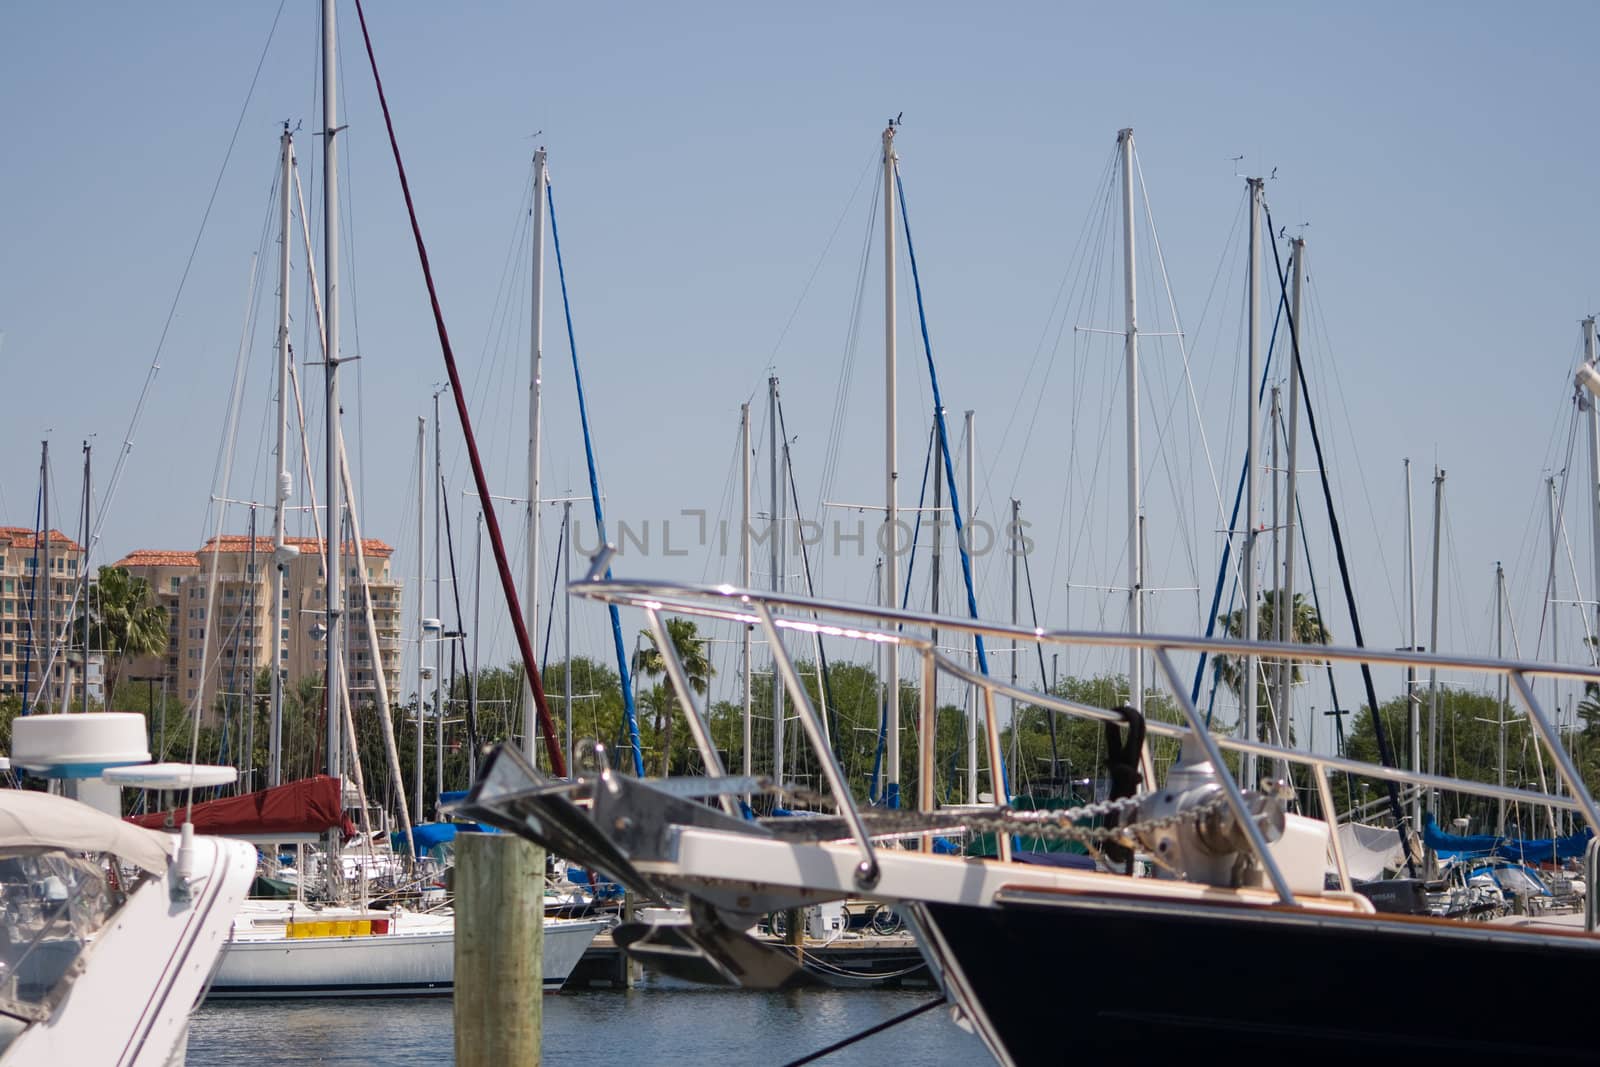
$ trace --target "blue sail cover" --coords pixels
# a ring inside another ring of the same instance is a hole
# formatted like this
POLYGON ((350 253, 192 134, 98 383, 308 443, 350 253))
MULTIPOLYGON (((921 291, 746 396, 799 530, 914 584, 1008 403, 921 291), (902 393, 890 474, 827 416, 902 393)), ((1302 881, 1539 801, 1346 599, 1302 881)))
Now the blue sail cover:
MULTIPOLYGON (((472 822, 441 822, 417 824, 412 829, 417 857, 427 857, 433 849, 453 841, 458 832, 480 832, 497 833, 497 829, 472 822)), ((401 831, 391 832, 391 847, 397 852, 404 852, 404 836, 401 831)))
POLYGON ((1587 827, 1575 834, 1558 838, 1526 839, 1497 837, 1493 835, 1459 835, 1442 832, 1431 812, 1424 817, 1423 842, 1442 858, 1462 858, 1493 855, 1524 862, 1552 862, 1581 857, 1594 833, 1587 827))

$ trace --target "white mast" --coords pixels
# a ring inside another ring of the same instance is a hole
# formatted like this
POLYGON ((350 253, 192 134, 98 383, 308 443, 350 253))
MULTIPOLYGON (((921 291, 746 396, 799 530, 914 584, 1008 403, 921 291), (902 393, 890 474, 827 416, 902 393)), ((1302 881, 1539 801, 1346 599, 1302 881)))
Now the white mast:
MULTIPOLYGON (((337 166, 337 117, 335 0, 323 0, 323 132, 325 139, 324 164, 324 299, 326 340, 324 356, 326 377, 326 468, 327 520, 325 524, 326 548, 326 641, 327 773, 337 779, 341 772, 342 710, 342 636, 343 594, 341 546, 342 528, 342 487, 337 466, 342 437, 338 388, 339 344, 338 262, 339 242, 337 166)), ((329 883, 337 897, 342 897, 342 887, 334 877, 341 833, 336 828, 328 833, 329 883)))
POLYGON ((417 431, 417 468, 418 476, 417 519, 418 527, 416 589, 417 628, 416 633, 417 663, 417 702, 415 720, 414 775, 415 781, 415 810, 417 819, 424 819, 424 719, 426 667, 425 630, 425 473, 426 469, 425 456, 426 420, 419 416, 417 431))
MULTIPOLYGON (((1007 545, 1010 556, 1010 621, 1013 628, 1019 625, 1019 569, 1020 555, 1017 550, 1016 535, 1019 521, 1020 499, 1012 498, 1007 545)), ((1012 735, 1012 758, 1013 774, 1020 759, 1020 736, 1017 726, 1017 703, 1014 696, 1008 699, 1009 723, 1012 735)), ((1014 637, 1011 648, 1009 676, 1010 685, 1015 688, 1017 684, 1020 649, 1014 637)), ((1003 803, 1003 798, 997 796, 994 801, 998 805, 1003 803)))
MULTIPOLYGON (((523 605, 527 633, 532 636, 538 632, 540 550, 542 369, 543 259, 548 179, 545 148, 539 147, 534 156, 534 175, 531 282, 530 385, 528 459, 528 551, 526 569, 526 590, 523 605)), ((531 759, 535 756, 535 732, 530 723, 534 701, 531 678, 524 678, 523 702, 529 726, 524 730, 523 753, 531 759)))
MULTIPOLYGON (((1297 523, 1297 452, 1299 405, 1299 378, 1298 339, 1303 328, 1301 316, 1304 275, 1305 242, 1302 238, 1292 241, 1293 253, 1292 330, 1290 338, 1289 401, 1286 484, 1286 510, 1283 568, 1278 607, 1289 614, 1280 639, 1291 644, 1296 638, 1293 622, 1295 608, 1294 589, 1294 569, 1297 523)), ((1282 721, 1292 724, 1291 694, 1294 667, 1292 662, 1285 665, 1280 672, 1277 705, 1282 721)))
MULTIPOLYGON (((563 655, 565 660, 564 675, 565 732, 566 736, 566 762, 570 776, 575 778, 574 762, 575 748, 573 740, 573 694, 571 642, 571 595, 563 596, 564 613, 563 655)), ((563 518, 562 535, 565 548, 563 560, 565 583, 570 588, 572 552, 571 511, 572 499, 563 500, 563 518)))
POLYGON ((269 786, 280 786, 282 769, 282 711, 283 707, 282 616, 286 566, 295 554, 285 542, 285 507, 292 493, 292 480, 287 457, 289 414, 288 402, 290 358, 289 341, 291 188, 294 163, 293 139, 286 122, 280 141, 281 154, 280 227, 281 237, 278 306, 278 340, 276 453, 277 461, 273 490, 273 569, 270 616, 270 664, 269 786))
MULTIPOLYGON (((436 646, 434 672, 435 764, 435 800, 436 810, 444 791, 444 736, 445 701, 442 686, 445 674, 443 661, 445 649, 443 621, 445 617, 445 608, 442 599, 442 580, 443 558, 441 547, 441 516, 443 491, 441 445, 441 425, 439 411, 439 390, 433 394, 434 416, 434 458, 433 491, 435 527, 434 550, 434 597, 436 628, 436 646)), ((530 601, 536 600, 536 596, 530 596, 530 601)))
MULTIPOLYGON (((472 649, 472 661, 469 690, 469 714, 474 733, 478 724, 478 701, 479 663, 481 624, 481 556, 483 525, 483 517, 481 511, 477 519, 474 558, 474 583, 472 649)), ((477 775, 477 751, 469 751, 469 777, 475 781, 477 775)), ((570 774, 571 762, 569 754, 568 766, 570 774)), ((569 670, 570 672, 570 653, 568 653, 569 670)))
MULTIPOLYGON (((1556 480, 1553 476, 1548 479, 1550 534, 1550 554, 1549 577, 1547 588, 1547 608, 1551 622, 1551 662, 1557 662, 1560 656, 1559 635, 1559 609, 1557 601, 1559 590, 1558 556, 1560 545, 1560 522, 1558 492, 1556 480)), ((1551 677, 1551 704, 1559 742, 1560 718, 1560 678, 1551 677)))
MULTIPOLYGON (((885 606, 893 611, 898 605, 899 580, 897 490, 896 297, 895 155, 894 147, 895 125, 891 121, 882 134, 885 297, 885 461, 886 492, 885 535, 881 540, 886 566, 882 592, 885 606)), ((899 807, 900 777, 899 727, 899 666, 897 649, 887 649, 886 708, 886 778, 885 797, 891 807, 899 807)))
MULTIPOLYGON (((1281 504, 1279 488, 1279 427, 1281 423, 1281 395, 1279 387, 1274 383, 1270 393, 1268 432, 1270 437, 1269 466, 1271 473, 1271 503, 1272 557, 1270 574, 1274 583, 1280 574, 1281 552, 1281 504)), ((1274 744, 1281 744, 1290 731, 1284 726, 1284 706, 1280 700, 1284 674, 1288 662, 1278 657, 1270 672, 1265 672, 1264 682, 1269 689, 1269 734, 1274 744)), ((1281 644, 1288 627, 1280 588, 1267 592, 1273 599, 1273 615, 1271 639, 1281 644)), ((1287 766, 1280 760, 1280 767, 1287 766)))
MULTIPOLYGON (((1503 788, 1506 783, 1506 679, 1503 675, 1497 678, 1498 734, 1497 766, 1498 770, 1498 784, 1503 788)), ((1503 660, 1504 598, 1504 576, 1502 564, 1497 561, 1495 582, 1496 640, 1496 657, 1503 660)), ((1506 802, 1502 796, 1498 802, 1496 830, 1496 836, 1504 837, 1506 802)))
MULTIPOLYGON (((1429 651, 1436 654, 1439 650, 1439 614, 1440 592, 1439 586, 1442 504, 1445 471, 1436 465, 1434 475, 1434 499, 1432 577, 1429 651)), ((1438 672, 1436 667, 1429 667, 1428 773, 1437 774, 1439 763, 1439 728, 1438 715, 1439 705, 1438 672)), ((1434 814, 1436 793, 1431 788, 1428 792, 1427 811, 1434 814)))
MULTIPOLYGON (((977 718, 979 711, 977 689, 973 686, 968 698, 971 702, 967 718, 967 804, 974 805, 978 804, 978 741, 977 718)), ((975 412, 967 409, 965 416, 966 449, 965 466, 965 488, 968 513, 966 520, 969 531, 975 514, 975 412)), ((974 670, 977 664, 976 635, 971 638, 973 665, 974 670)), ((967 540, 968 548, 973 543, 969 533, 967 540)))
MULTIPOLYGON (((1409 458, 1404 458, 1406 505, 1406 575, 1409 625, 1408 630, 1408 646, 1411 653, 1417 651, 1415 552, 1411 467, 1409 458)), ((1422 768, 1420 702, 1416 688, 1416 670, 1414 664, 1409 664, 1406 671, 1406 696, 1411 755, 1410 762, 1413 773, 1420 773, 1422 768)), ((1419 788, 1412 800, 1412 825, 1414 830, 1421 830, 1422 792, 1419 788)))
MULTIPOLYGON (((1580 401, 1587 405, 1591 475, 1588 495, 1591 512, 1594 572, 1592 593, 1596 601, 1595 608, 1596 625, 1593 634, 1596 643, 1591 646, 1591 653, 1600 662, 1600 410, 1596 406, 1596 398, 1580 387, 1579 392, 1580 401)), ((1582 320, 1585 363, 1591 367, 1595 366, 1597 357, 1596 338, 1596 320, 1593 315, 1582 320)))
MULTIPOLYGON (((775 375, 769 377, 769 448, 770 504, 768 532, 770 553, 772 590, 780 592, 783 588, 782 565, 784 528, 779 517, 780 493, 780 459, 777 408, 778 379, 775 375)), ((784 728, 785 708, 783 684, 774 657, 772 675, 772 707, 773 777, 775 782, 781 785, 784 765, 784 728)))
MULTIPOLYGON (((750 589, 752 584, 751 522, 751 469, 750 406, 748 402, 741 405, 741 464, 742 486, 742 521, 740 535, 740 554, 743 588, 750 589)), ((742 772, 747 779, 753 774, 752 679, 752 627, 746 624, 743 628, 742 642, 743 656, 743 721, 742 772)))
MULTIPOLYGON (((1243 639, 1253 643, 1258 637, 1257 620, 1254 541, 1258 490, 1257 450, 1259 442, 1259 414, 1256 393, 1260 372, 1260 297, 1262 180, 1250 177, 1247 182, 1250 197, 1249 230, 1248 339, 1248 366, 1246 388, 1247 444, 1245 519, 1241 549, 1241 566, 1244 604, 1243 639)), ((1247 741, 1258 740, 1257 722, 1256 656, 1246 653, 1240 693, 1247 741)), ((1243 787, 1252 788, 1256 785, 1256 756, 1245 754, 1243 787)))
MULTIPOLYGON (((1129 555, 1129 630, 1136 635, 1143 632, 1142 598, 1143 584, 1143 556, 1139 525, 1140 511, 1140 464, 1138 350, 1133 187, 1133 130, 1127 127, 1119 132, 1124 231, 1125 331, 1128 454, 1127 481, 1129 555)), ((1142 650, 1136 647, 1130 650, 1129 675, 1129 706, 1136 712, 1143 713, 1142 650)))

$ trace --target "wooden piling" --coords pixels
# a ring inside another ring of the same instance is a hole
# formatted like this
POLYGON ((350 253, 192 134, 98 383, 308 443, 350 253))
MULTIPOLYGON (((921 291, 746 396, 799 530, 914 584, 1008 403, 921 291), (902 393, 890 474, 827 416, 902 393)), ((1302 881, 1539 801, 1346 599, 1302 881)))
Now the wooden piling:
POLYGON ((455 927, 453 1004, 455 1063, 460 1067, 504 1067, 508 1065, 538 1065, 541 1056, 542 1022, 544 889, 544 849, 512 834, 462 833, 455 838, 455 927))

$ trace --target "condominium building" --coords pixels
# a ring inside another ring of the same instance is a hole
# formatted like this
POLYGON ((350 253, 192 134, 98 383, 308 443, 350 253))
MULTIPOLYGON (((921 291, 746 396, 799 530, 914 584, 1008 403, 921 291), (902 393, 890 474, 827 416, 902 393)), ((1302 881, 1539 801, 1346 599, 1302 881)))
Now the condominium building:
MULTIPOLYGON (((160 679, 165 691, 189 704, 197 699, 208 712, 216 710, 219 694, 242 700, 255 690, 255 679, 270 666, 273 625, 281 638, 279 665, 288 689, 307 676, 322 678, 326 669, 324 544, 317 538, 286 538, 283 599, 273 610, 272 591, 274 552, 271 538, 224 534, 191 553, 156 550, 137 550, 115 563, 149 582, 157 602, 168 611, 169 645, 164 655, 133 660, 122 669, 121 679, 160 679)), ((391 692, 399 694, 402 584, 390 577, 391 546, 377 539, 364 539, 362 545, 378 643, 376 660, 364 623, 364 603, 353 544, 343 546, 342 562, 345 570, 345 666, 352 700, 358 705, 375 697, 376 672, 380 669, 391 692)))
MULTIPOLYGON (((20 695, 41 708, 57 706, 63 698, 76 693, 84 657, 78 649, 68 655, 66 636, 78 609, 73 605, 84 557, 83 547, 56 529, 43 536, 29 527, 0 526, 0 695, 20 695), (47 631, 55 633, 54 642, 46 641, 47 631), (46 577, 36 581, 41 571, 46 577)), ((90 699, 100 700, 99 677, 101 665, 97 657, 90 656, 90 699)))

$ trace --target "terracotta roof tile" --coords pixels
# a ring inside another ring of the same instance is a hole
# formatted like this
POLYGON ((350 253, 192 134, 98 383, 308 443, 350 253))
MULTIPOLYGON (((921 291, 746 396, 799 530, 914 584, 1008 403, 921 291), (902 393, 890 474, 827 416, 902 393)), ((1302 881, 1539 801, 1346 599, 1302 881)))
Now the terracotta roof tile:
POLYGON ((153 549, 142 549, 133 551, 113 565, 121 568, 164 566, 198 567, 198 556, 193 552, 189 552, 153 549))
MULTIPOLYGON (((33 528, 16 526, 0 526, 0 539, 8 540, 13 547, 31 549, 35 548, 39 539, 33 528)), ((64 547, 69 551, 81 552, 83 547, 56 529, 51 529, 48 534, 48 540, 53 544, 64 547)))
MULTIPOLYGON (((223 535, 219 537, 208 540, 198 553, 205 554, 213 551, 245 553, 251 548, 249 535, 223 535)), ((300 549, 306 554, 320 554, 323 549, 323 539, 307 537, 286 537, 285 542, 300 549)), ((387 557, 393 554, 393 547, 377 538, 364 538, 361 545, 367 555, 387 557)), ((272 540, 269 536, 257 535, 255 549, 259 552, 270 552, 272 540)), ((353 552, 353 542, 342 542, 344 552, 353 552)))

